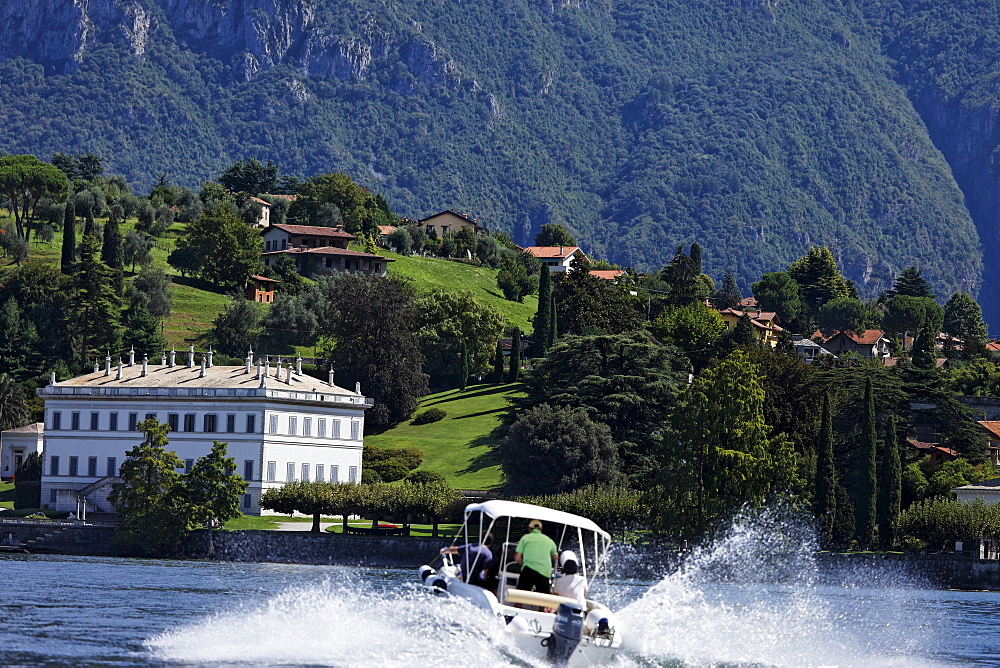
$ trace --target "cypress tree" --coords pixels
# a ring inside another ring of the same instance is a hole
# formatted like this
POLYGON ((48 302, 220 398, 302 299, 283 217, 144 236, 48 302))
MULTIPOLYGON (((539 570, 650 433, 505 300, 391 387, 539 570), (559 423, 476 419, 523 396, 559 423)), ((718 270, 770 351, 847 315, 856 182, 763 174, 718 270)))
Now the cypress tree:
POLYGON ((502 340, 498 339, 494 359, 494 367, 491 378, 492 382, 499 384, 504 383, 504 362, 502 346, 502 340))
POLYGON ((557 312, 554 292, 550 300, 550 316, 549 329, 547 335, 546 350, 551 349, 558 338, 557 323, 557 312))
POLYGON ((846 489, 841 483, 836 484, 836 516, 833 533, 834 539, 834 544, 841 545, 847 545, 855 535, 855 519, 854 515, 855 511, 854 506, 846 489))
POLYGON ((507 378, 507 383, 513 383, 518 381, 520 377, 521 355, 521 333, 519 329, 515 329, 512 334, 511 346, 510 363, 507 378))
POLYGON ((462 391, 466 390, 469 373, 469 369, 468 348, 463 340, 460 345, 460 371, 459 386, 462 391))
POLYGON ((113 216, 110 216, 104 228, 103 239, 103 243, 101 251, 101 260, 111 268, 119 271, 123 270, 124 264, 124 244, 117 219, 113 216))
POLYGON ((883 548, 890 548, 895 543, 893 525, 901 510, 902 482, 902 466, 897 438, 895 420, 891 418, 886 421, 886 427, 879 460, 878 479, 879 483, 878 494, 878 521, 880 542, 883 548))
POLYGON ((74 272, 74 265, 76 261, 76 224, 75 207, 71 200, 66 203, 64 217, 61 262, 61 270, 63 274, 70 275, 74 272))
POLYGON ((702 254, 702 247, 696 242, 691 244, 689 251, 689 256, 694 264, 696 274, 700 275, 703 271, 702 254))
POLYGON ((820 525, 821 539, 822 544, 827 545, 833 543, 834 533, 834 527, 837 511, 837 479, 834 459, 832 418, 829 393, 824 395, 820 432, 818 440, 818 452, 814 494, 814 511, 820 525))
POLYGON ((535 357, 544 357, 549 345, 549 334, 551 327, 551 304, 552 296, 550 270, 547 265, 542 264, 539 273, 538 304, 537 310, 534 320, 534 328, 533 337, 535 357))
POLYGON ((876 464, 877 442, 874 397, 873 398, 871 378, 867 378, 865 386, 864 407, 861 419, 861 452, 859 476, 857 516, 857 538, 863 548, 873 545, 877 520, 877 487, 876 464))
POLYGON ((85 219, 84 236, 95 235, 96 228, 96 224, 93 216, 88 214, 85 219))

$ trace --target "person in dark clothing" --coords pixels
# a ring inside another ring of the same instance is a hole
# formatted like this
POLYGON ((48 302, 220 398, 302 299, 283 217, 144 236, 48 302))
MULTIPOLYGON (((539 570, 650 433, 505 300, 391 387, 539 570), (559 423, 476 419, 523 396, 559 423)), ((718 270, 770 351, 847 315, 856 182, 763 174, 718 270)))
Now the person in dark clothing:
POLYGON ((458 546, 449 546, 440 550, 440 554, 455 554, 460 556, 460 574, 463 580, 467 583, 479 586, 485 586, 486 574, 494 560, 490 548, 493 538, 492 533, 487 533, 482 544, 470 543, 458 546))

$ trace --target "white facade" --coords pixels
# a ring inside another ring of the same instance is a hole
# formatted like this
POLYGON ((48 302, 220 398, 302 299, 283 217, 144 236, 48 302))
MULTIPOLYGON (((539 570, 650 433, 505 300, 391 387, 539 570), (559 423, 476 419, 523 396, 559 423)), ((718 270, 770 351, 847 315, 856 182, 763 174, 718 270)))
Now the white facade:
MULTIPOLYGON (((196 459, 208 453, 214 440, 228 442, 227 452, 236 462, 237 472, 250 483, 240 507, 245 514, 262 514, 257 504, 262 492, 291 480, 357 480, 361 478, 364 411, 373 404, 362 395, 303 374, 289 365, 278 370, 264 363, 234 367, 211 366, 204 355, 200 366, 194 366, 194 352, 189 352, 187 365, 140 364, 111 367, 107 361, 105 370, 50 385, 37 391, 45 400, 44 464, 41 490, 43 507, 76 511, 80 489, 97 490, 102 479, 116 475, 129 450, 143 440, 134 425, 150 417, 170 425, 169 446, 189 469, 196 459)), ((89 511, 108 512, 113 509, 88 496, 89 511)))
POLYGON ((0 432, 0 479, 6 480, 14 476, 16 469, 31 452, 42 453, 43 449, 43 436, 44 426, 42 422, 0 432))

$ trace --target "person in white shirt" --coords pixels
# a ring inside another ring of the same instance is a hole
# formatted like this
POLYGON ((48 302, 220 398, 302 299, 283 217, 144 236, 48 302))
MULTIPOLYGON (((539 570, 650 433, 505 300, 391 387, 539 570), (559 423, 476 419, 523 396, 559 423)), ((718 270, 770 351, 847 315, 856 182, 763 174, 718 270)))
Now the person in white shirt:
POLYGON ((578 573, 578 562, 574 552, 567 550, 562 552, 560 556, 561 576, 556 578, 554 588, 557 595, 569 598, 575 599, 582 609, 586 611, 587 582, 585 578, 578 573))

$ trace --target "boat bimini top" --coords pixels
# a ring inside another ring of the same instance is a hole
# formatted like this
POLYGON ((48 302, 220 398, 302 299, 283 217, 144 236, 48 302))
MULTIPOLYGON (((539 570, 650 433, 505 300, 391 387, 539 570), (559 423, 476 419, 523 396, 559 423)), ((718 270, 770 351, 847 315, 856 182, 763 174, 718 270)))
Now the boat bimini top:
MULTIPOLYGON (((558 550, 573 549, 578 554, 580 574, 591 584, 604 567, 611 540, 610 534, 602 529, 592 520, 566 512, 529 504, 504 500, 490 500, 483 502, 466 505, 465 518, 460 535, 464 534, 466 542, 481 542, 487 533, 493 532, 500 545, 500 561, 505 565, 513 560, 514 547, 527 528, 515 527, 515 520, 539 520, 545 524, 548 534, 555 540, 558 550), (562 527, 557 534, 551 530, 556 526, 562 527)), ((502 580, 499 596, 502 601, 507 583, 502 580)))

